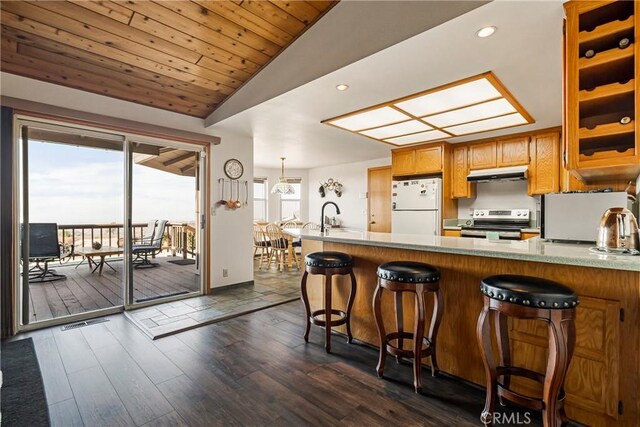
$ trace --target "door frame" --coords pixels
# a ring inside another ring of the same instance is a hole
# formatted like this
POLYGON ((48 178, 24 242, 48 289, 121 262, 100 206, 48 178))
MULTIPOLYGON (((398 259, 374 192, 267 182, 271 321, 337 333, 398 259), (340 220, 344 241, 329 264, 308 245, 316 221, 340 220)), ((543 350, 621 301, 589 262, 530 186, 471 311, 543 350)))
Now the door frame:
MULTIPOLYGON (((390 191, 393 180, 392 169, 391 165, 384 166, 372 167, 367 169, 367 212, 366 227, 367 231, 370 231, 371 209, 371 181, 371 171, 389 170, 391 174, 390 191)), ((391 229, 391 200, 389 200, 389 229, 391 229)))
MULTIPOLYGON (((123 288, 123 305, 41 321, 35 323, 21 324, 22 314, 21 276, 17 263, 21 260, 19 227, 22 219, 20 210, 21 186, 20 164, 21 160, 19 153, 22 142, 21 127, 24 122, 35 122, 44 126, 59 127, 69 127, 88 132, 119 135, 125 139, 123 148, 126 176, 127 154, 130 138, 138 142, 189 146, 200 154, 200 172, 204 171, 200 198, 201 210, 199 219, 202 245, 199 253, 200 271, 200 295, 210 294, 211 263, 209 258, 211 239, 211 228, 209 218, 211 207, 210 187, 211 181, 211 153, 214 140, 204 140, 208 135, 202 135, 203 140, 198 140, 169 135, 162 135, 157 133, 119 127, 101 123, 96 123, 65 117, 19 110, 14 110, 12 119, 13 135, 11 141, 15 148, 12 163, 13 173, 11 185, 13 189, 12 212, 14 239, 11 250, 16 254, 11 273, 13 293, 11 334, 32 330, 119 313, 125 310, 142 308, 163 302, 169 302, 192 297, 193 294, 175 296, 156 301, 140 303, 127 307, 127 294, 131 283, 126 276, 123 288)), ((124 261, 126 266, 127 260, 126 251, 128 243, 127 234, 130 227, 124 227, 125 241, 124 261)), ((125 205, 130 195, 125 193, 125 205)), ((131 181, 125 178, 125 186, 131 181)), ((125 268, 125 272, 132 269, 125 268)))

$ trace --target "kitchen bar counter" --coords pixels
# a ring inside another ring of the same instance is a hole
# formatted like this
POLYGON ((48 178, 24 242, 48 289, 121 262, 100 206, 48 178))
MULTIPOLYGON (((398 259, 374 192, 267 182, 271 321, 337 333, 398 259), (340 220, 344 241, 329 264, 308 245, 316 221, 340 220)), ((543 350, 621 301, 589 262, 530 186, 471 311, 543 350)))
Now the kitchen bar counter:
MULTIPOLYGON (((357 289, 351 317, 351 330, 356 340, 378 346, 378 336, 372 311, 372 297, 377 283, 376 268, 382 263, 395 260, 408 260, 430 263, 441 270, 441 287, 444 299, 444 312, 437 343, 439 364, 443 372, 484 386, 484 370, 476 337, 476 323, 483 304, 480 282, 484 277, 497 274, 518 274, 535 276, 559 282, 576 290, 581 301, 576 312, 576 348, 566 381, 567 411, 570 418, 589 426, 636 426, 640 415, 640 328, 640 257, 607 256, 591 254, 587 246, 545 243, 538 238, 522 241, 489 241, 482 239, 336 231, 331 230, 324 236, 312 231, 301 232, 303 254, 318 251, 339 251, 353 255, 357 289)), ((547 329, 542 321, 509 319, 510 344, 514 365, 545 372, 547 348, 547 329)), ((335 308, 344 308, 348 299, 348 276, 334 277, 333 304, 335 308)), ((308 276, 308 288, 312 309, 323 305, 322 276, 308 276)), ((382 316, 388 328, 395 324, 394 302, 389 292, 383 295, 382 316)), ((414 299, 412 295, 404 294, 404 325, 413 325, 414 299)), ((521 393, 538 396, 541 390, 534 385, 514 379, 513 383, 521 393)), ((344 325, 335 329, 344 334, 344 325)), ((371 366, 371 373, 375 376, 375 366, 371 366)), ((430 381, 425 373, 423 381, 430 381)))
POLYGON ((493 241, 485 239, 433 236, 426 236, 403 234, 329 230, 325 235, 320 235, 320 231, 300 230, 295 233, 304 239, 340 243, 356 244, 386 248, 407 249, 421 251, 436 252, 539 262, 640 272, 640 256, 625 256, 593 253, 588 249, 594 245, 586 245, 555 243, 545 242, 538 237, 520 241, 506 240, 493 241))

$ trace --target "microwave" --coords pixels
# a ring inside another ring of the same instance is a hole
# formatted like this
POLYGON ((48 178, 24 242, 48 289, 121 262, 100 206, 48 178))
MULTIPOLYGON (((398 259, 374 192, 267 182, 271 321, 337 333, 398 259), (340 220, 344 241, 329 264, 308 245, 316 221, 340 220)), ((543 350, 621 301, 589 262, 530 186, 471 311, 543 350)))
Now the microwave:
POLYGON ((625 207, 632 210, 632 202, 628 200, 627 192, 579 192, 577 193, 557 193, 543 195, 541 199, 541 238, 552 241, 571 242, 596 242, 598 234, 598 230, 602 216, 607 209, 615 207, 625 207))

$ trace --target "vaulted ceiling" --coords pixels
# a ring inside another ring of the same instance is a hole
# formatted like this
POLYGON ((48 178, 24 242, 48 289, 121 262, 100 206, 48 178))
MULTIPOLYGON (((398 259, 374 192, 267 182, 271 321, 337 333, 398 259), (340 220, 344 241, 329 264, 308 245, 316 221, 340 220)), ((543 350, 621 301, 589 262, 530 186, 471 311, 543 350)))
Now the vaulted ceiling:
POLYGON ((1 70, 7 72, 189 115, 204 118, 315 22, 337 2, 331 1, 234 0, 230 1, 143 1, 0 1, 2 30, 1 51, 1 70))

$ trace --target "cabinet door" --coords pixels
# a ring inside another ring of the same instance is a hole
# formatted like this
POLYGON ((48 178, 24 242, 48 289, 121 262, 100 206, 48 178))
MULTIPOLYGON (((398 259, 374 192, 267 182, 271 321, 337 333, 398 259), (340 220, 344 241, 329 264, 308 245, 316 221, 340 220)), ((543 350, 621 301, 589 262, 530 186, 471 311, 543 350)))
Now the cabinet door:
POLYGON ((471 170, 480 169, 496 168, 497 163, 496 142, 487 142, 489 143, 474 144, 469 146, 469 155, 470 159, 469 164, 471 170))
POLYGON ((443 236, 450 237, 461 237, 461 231, 459 230, 445 230, 447 229, 443 230, 443 236))
POLYGON ((521 137, 514 139, 506 140, 498 142, 497 151, 497 166, 502 167, 524 165, 529 164, 529 137, 521 137))
POLYGON ((442 146, 435 146, 437 147, 421 148, 415 150, 415 172, 418 173, 442 172, 442 146))
POLYGON ((469 172, 468 163, 468 147, 466 146, 453 147, 452 158, 452 198, 466 198, 475 197, 475 191, 476 187, 475 183, 469 183, 467 180, 468 170, 469 172))
POLYGON ((392 172, 393 176, 411 175, 415 173, 415 150, 409 150, 403 151, 392 152, 392 172))
POLYGON ((531 160, 529 167, 528 185, 529 195, 534 195, 550 193, 559 191, 560 159, 559 134, 554 132, 545 134, 533 135, 530 146, 531 160))

